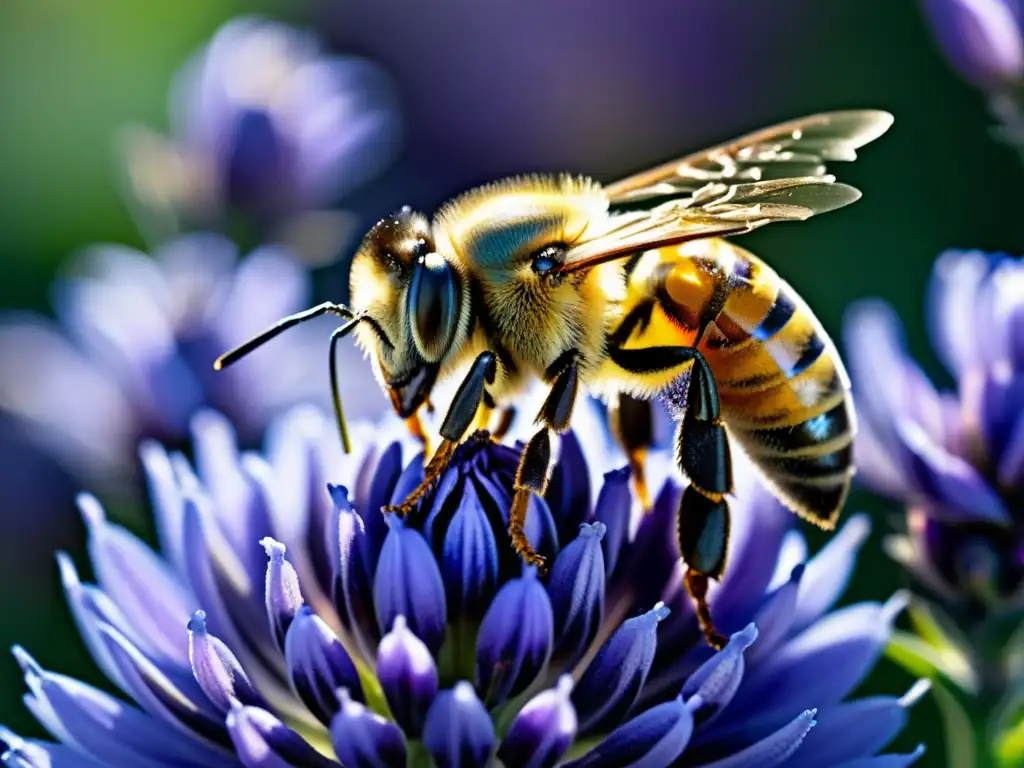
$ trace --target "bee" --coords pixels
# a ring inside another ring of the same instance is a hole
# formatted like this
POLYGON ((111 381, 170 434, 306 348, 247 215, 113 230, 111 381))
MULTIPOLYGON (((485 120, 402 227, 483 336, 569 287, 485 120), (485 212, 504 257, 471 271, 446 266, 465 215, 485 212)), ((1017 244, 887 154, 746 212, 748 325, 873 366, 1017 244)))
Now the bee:
POLYGON ((728 497, 733 490, 731 447, 743 449, 782 503, 813 524, 832 530, 854 475, 850 450, 856 424, 848 378, 834 345, 802 298, 766 263, 730 239, 771 223, 802 220, 855 202, 861 193, 826 173, 826 161, 853 161, 859 148, 882 135, 893 121, 886 112, 863 110, 820 114, 777 125, 604 186, 589 178, 564 175, 516 177, 474 189, 446 203, 432 218, 406 208, 378 222, 364 238, 350 265, 351 306, 327 303, 290 317, 220 358, 214 366, 221 369, 293 325, 323 314, 336 314, 345 321, 330 338, 331 386, 343 446, 350 451, 334 360, 336 343, 353 331, 399 416, 414 426, 436 382, 460 373, 462 380, 440 427, 440 441, 426 465, 424 481, 400 504, 385 510, 405 516, 427 495, 474 424, 487 424, 494 408, 511 409, 526 385, 541 379, 549 389, 515 475, 508 529, 512 545, 528 564, 546 565, 523 533, 530 495, 544 495, 549 480, 552 435, 569 429, 577 397, 585 391, 608 401, 614 431, 630 459, 638 492, 646 497, 642 460, 650 442, 649 401, 662 398, 677 421, 675 462, 689 481, 679 503, 677 530, 685 582, 707 642, 718 649, 726 642, 714 626, 707 598, 709 580, 720 580, 726 567, 730 522, 728 497))

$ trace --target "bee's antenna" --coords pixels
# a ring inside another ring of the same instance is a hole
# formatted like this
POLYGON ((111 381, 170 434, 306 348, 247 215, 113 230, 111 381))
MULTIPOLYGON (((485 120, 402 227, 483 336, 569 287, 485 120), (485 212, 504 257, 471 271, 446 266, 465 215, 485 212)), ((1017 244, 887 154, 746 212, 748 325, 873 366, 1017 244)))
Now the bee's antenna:
POLYGON ((330 302, 326 302, 313 308, 285 317, 276 324, 232 350, 219 357, 213 364, 214 370, 220 370, 236 362, 240 359, 265 343, 271 340, 284 331, 301 323, 319 316, 327 314, 335 314, 347 319, 354 318, 351 310, 342 305, 330 302))
POLYGON ((331 334, 329 348, 331 393, 338 427, 344 453, 351 454, 351 446, 345 418, 342 405, 338 375, 337 359, 335 354, 337 342, 351 332, 366 317, 363 315, 356 315, 342 326, 337 329, 331 334))

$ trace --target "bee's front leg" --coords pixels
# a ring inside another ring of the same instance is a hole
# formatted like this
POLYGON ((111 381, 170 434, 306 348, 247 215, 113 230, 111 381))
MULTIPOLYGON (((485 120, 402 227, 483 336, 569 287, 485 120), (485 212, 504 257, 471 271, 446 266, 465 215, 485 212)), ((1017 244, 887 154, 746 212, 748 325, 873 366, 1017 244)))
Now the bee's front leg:
POLYGON ((573 409, 579 386, 579 364, 578 353, 574 350, 559 358, 551 372, 554 376, 551 389, 537 417, 537 422, 542 424, 541 429, 531 438, 522 454, 514 482, 515 494, 510 512, 509 533, 516 552, 528 563, 536 566, 542 571, 546 569, 546 561, 532 546, 526 536, 524 529, 530 494, 541 495, 545 493, 550 476, 550 432, 562 433, 569 428, 573 409))
POLYGON ((424 469, 424 480, 398 505, 390 505, 383 508, 384 513, 393 513, 403 517, 409 514, 432 488, 448 465, 458 444, 471 425, 486 393, 485 386, 494 382, 496 374, 496 359, 492 352, 484 351, 476 358, 457 391, 440 429, 441 443, 424 469))

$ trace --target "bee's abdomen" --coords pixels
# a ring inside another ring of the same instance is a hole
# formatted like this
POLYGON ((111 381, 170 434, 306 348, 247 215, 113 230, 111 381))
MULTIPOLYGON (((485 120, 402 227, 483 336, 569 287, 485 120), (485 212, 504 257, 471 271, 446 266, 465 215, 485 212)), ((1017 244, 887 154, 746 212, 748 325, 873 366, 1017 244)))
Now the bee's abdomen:
POLYGON ((723 306, 701 347, 716 377, 727 427, 784 501, 800 515, 824 527, 832 527, 847 494, 852 476, 852 441, 855 426, 847 376, 834 345, 805 303, 772 269, 748 252, 729 244, 721 244, 732 252, 730 287, 723 306))

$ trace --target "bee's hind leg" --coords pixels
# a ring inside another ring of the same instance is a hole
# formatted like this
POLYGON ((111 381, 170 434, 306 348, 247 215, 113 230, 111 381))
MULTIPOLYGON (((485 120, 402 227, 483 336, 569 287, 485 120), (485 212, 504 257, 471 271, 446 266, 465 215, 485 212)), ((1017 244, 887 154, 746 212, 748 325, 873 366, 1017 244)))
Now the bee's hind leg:
POLYGON ((560 433, 568 429, 579 386, 578 354, 573 350, 561 357, 549 371, 549 377, 553 378, 551 389, 536 419, 543 427, 530 439, 521 456, 514 483, 515 492, 509 518, 509 534, 516 552, 528 563, 536 566, 543 572, 546 568, 546 560, 533 548, 525 534, 525 523, 530 494, 542 495, 546 490, 550 475, 550 461, 551 457, 550 432, 560 433))
POLYGON ((383 511, 404 517, 412 511, 423 497, 427 495, 447 467, 457 446, 473 421, 485 395, 485 385, 494 381, 496 373, 496 359, 492 353, 485 351, 477 357, 461 384, 440 428, 441 443, 424 469, 424 479, 405 499, 401 504, 385 506, 383 511))
POLYGON ((721 418, 719 400, 714 378, 704 358, 697 356, 691 369, 683 418, 677 430, 676 458, 679 467, 690 479, 679 506, 677 522, 678 543, 681 556, 687 567, 685 586, 695 604, 697 618, 707 643, 718 650, 727 642, 715 627, 707 601, 708 580, 721 578, 726 565, 730 525, 729 506, 725 496, 733 490, 730 447, 721 418))
POLYGON ((609 426, 616 440, 627 456, 632 475, 634 490, 645 513, 651 509, 652 503, 645 470, 647 454, 653 442, 653 412, 651 402, 638 399, 621 392, 609 406, 609 426))
POLYGON ((676 460, 680 470, 691 480, 680 502, 677 519, 678 544, 681 557, 687 568, 684 584, 695 604, 697 618, 707 643, 718 650, 727 642, 713 623, 707 599, 709 579, 719 579, 725 570, 730 528, 729 506, 725 496, 732 491, 731 457, 727 434, 722 423, 718 391, 712 371, 701 353, 694 347, 673 347, 665 346, 626 350, 613 347, 610 351, 612 360, 627 371, 640 374, 677 369, 688 372, 683 418, 677 430, 676 460))

